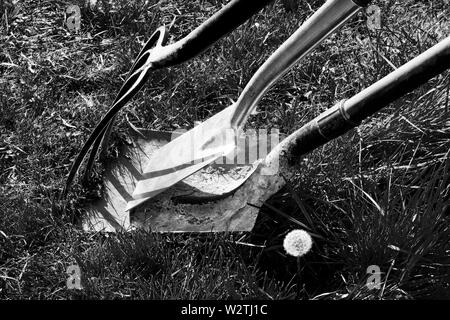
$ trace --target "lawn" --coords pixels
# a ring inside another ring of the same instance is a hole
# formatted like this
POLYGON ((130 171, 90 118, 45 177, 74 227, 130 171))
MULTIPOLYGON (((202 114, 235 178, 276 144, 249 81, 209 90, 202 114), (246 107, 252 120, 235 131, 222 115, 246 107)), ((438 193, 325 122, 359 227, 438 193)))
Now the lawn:
MULTIPOLYGON (((186 128, 213 115, 235 101, 251 76, 270 55, 324 1, 298 0, 298 7, 288 10, 277 0, 200 56, 181 65, 154 72, 142 90, 119 114, 105 158, 95 164, 94 175, 86 184, 77 180, 66 200, 59 200, 71 163, 95 126, 111 104, 141 47, 158 26, 165 24, 170 28, 169 41, 179 40, 219 9, 226 0, 194 1, 170 0, 150 1, 109 0, 86 6, 84 0, 41 0, 5 1, 0 2, 0 299, 418 299, 450 299, 450 72, 445 72, 384 109, 359 127, 299 160, 292 179, 262 207, 254 230, 248 233, 190 234, 154 234, 138 230, 125 233, 86 233, 77 226, 86 203, 99 195, 105 164, 118 156, 119 147, 128 141, 130 127, 163 130, 186 128), (299 259, 287 255, 282 246, 284 235, 294 229, 303 229, 299 222, 315 234, 311 251, 299 259), (77 33, 69 31, 65 23, 65 10, 71 3, 81 7, 81 30, 77 33), (81 271, 82 289, 69 289, 67 268, 74 265, 81 271), (377 266, 381 272, 379 288, 370 290, 367 284, 369 266, 377 266)), ((368 28, 368 12, 361 12, 276 83, 259 103, 258 112, 249 119, 247 128, 278 128, 282 133, 289 134, 343 98, 348 98, 429 48, 450 34, 450 7, 447 1, 374 1, 381 9, 381 28, 368 28)))

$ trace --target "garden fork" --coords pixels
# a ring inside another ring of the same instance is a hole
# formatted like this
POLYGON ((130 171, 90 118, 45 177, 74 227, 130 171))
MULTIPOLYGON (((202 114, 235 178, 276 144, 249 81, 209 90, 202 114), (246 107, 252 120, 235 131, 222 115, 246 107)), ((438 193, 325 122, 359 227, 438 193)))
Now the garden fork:
POLYGON ((191 59, 204 51, 221 38, 236 28, 273 0, 232 0, 225 6, 206 21, 182 39, 166 46, 167 30, 164 26, 156 30, 141 50, 127 76, 126 80, 115 99, 112 106, 95 128, 75 159, 70 170, 62 196, 66 195, 84 159, 91 148, 91 154, 87 165, 85 177, 89 173, 101 144, 105 144, 116 114, 141 89, 153 70, 176 65, 191 59))

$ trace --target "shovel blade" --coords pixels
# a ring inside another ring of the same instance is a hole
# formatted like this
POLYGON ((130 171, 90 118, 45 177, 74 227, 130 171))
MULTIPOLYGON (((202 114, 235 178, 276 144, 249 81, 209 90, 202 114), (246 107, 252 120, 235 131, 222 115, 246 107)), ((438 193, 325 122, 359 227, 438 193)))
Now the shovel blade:
POLYGON ((238 144, 240 151, 235 155, 245 157, 245 161, 237 165, 236 158, 232 164, 226 164, 228 158, 220 158, 215 162, 160 193, 144 204, 135 208, 131 214, 125 210, 128 202, 132 199, 132 194, 138 180, 152 155, 171 140, 172 133, 148 130, 143 130, 138 134, 131 130, 130 135, 132 143, 121 147, 119 158, 107 164, 104 179, 104 188, 100 198, 89 203, 83 216, 82 226, 85 231, 101 231, 120 232, 138 228, 154 232, 240 232, 251 231, 254 225, 259 211, 251 206, 246 206, 246 200, 237 201, 231 196, 252 174, 257 167, 247 155, 253 152, 259 145, 258 139, 249 138, 245 133, 238 144))
POLYGON ((133 199, 128 202, 126 210, 130 210, 153 197, 221 157, 226 155, 233 151, 236 147, 236 132, 231 128, 230 121, 231 117, 235 109, 235 105, 231 105, 206 121, 174 139, 169 143, 165 145, 151 156, 147 165, 139 179, 132 195, 133 199))

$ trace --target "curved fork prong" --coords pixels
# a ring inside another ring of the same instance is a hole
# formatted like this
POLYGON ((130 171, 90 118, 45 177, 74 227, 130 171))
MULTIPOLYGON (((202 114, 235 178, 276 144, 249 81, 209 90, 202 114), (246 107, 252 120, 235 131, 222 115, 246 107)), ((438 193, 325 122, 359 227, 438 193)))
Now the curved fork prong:
POLYGON ((137 56, 134 63, 127 76, 127 78, 132 74, 136 72, 137 69, 143 66, 142 62, 142 58, 146 52, 150 54, 150 51, 165 45, 168 37, 168 31, 165 26, 161 26, 155 31, 146 43, 137 56))
POLYGON ((102 140, 106 143, 105 137, 105 133, 109 131, 113 123, 115 117, 118 112, 142 87, 148 77, 148 73, 152 66, 147 59, 150 57, 150 51, 160 48, 164 45, 167 40, 167 29, 163 26, 155 31, 141 50, 128 74, 126 79, 114 101, 112 106, 101 121, 98 124, 93 131, 77 156, 70 170, 62 196, 63 197, 66 195, 84 159, 92 146, 90 158, 87 166, 85 178, 90 172, 102 140))

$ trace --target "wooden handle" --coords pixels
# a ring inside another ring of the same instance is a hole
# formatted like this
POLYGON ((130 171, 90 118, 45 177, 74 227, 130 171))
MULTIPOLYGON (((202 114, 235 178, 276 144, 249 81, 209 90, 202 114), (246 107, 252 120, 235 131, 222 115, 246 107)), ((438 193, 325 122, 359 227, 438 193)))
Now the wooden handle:
POLYGON ((284 140, 270 157, 276 157, 281 156, 282 150, 287 150, 286 154, 290 165, 298 162, 299 157, 313 150, 356 127, 365 119, 405 94, 415 89, 437 75, 450 68, 450 36, 439 43, 369 87, 347 100, 339 103, 309 122, 284 140))

